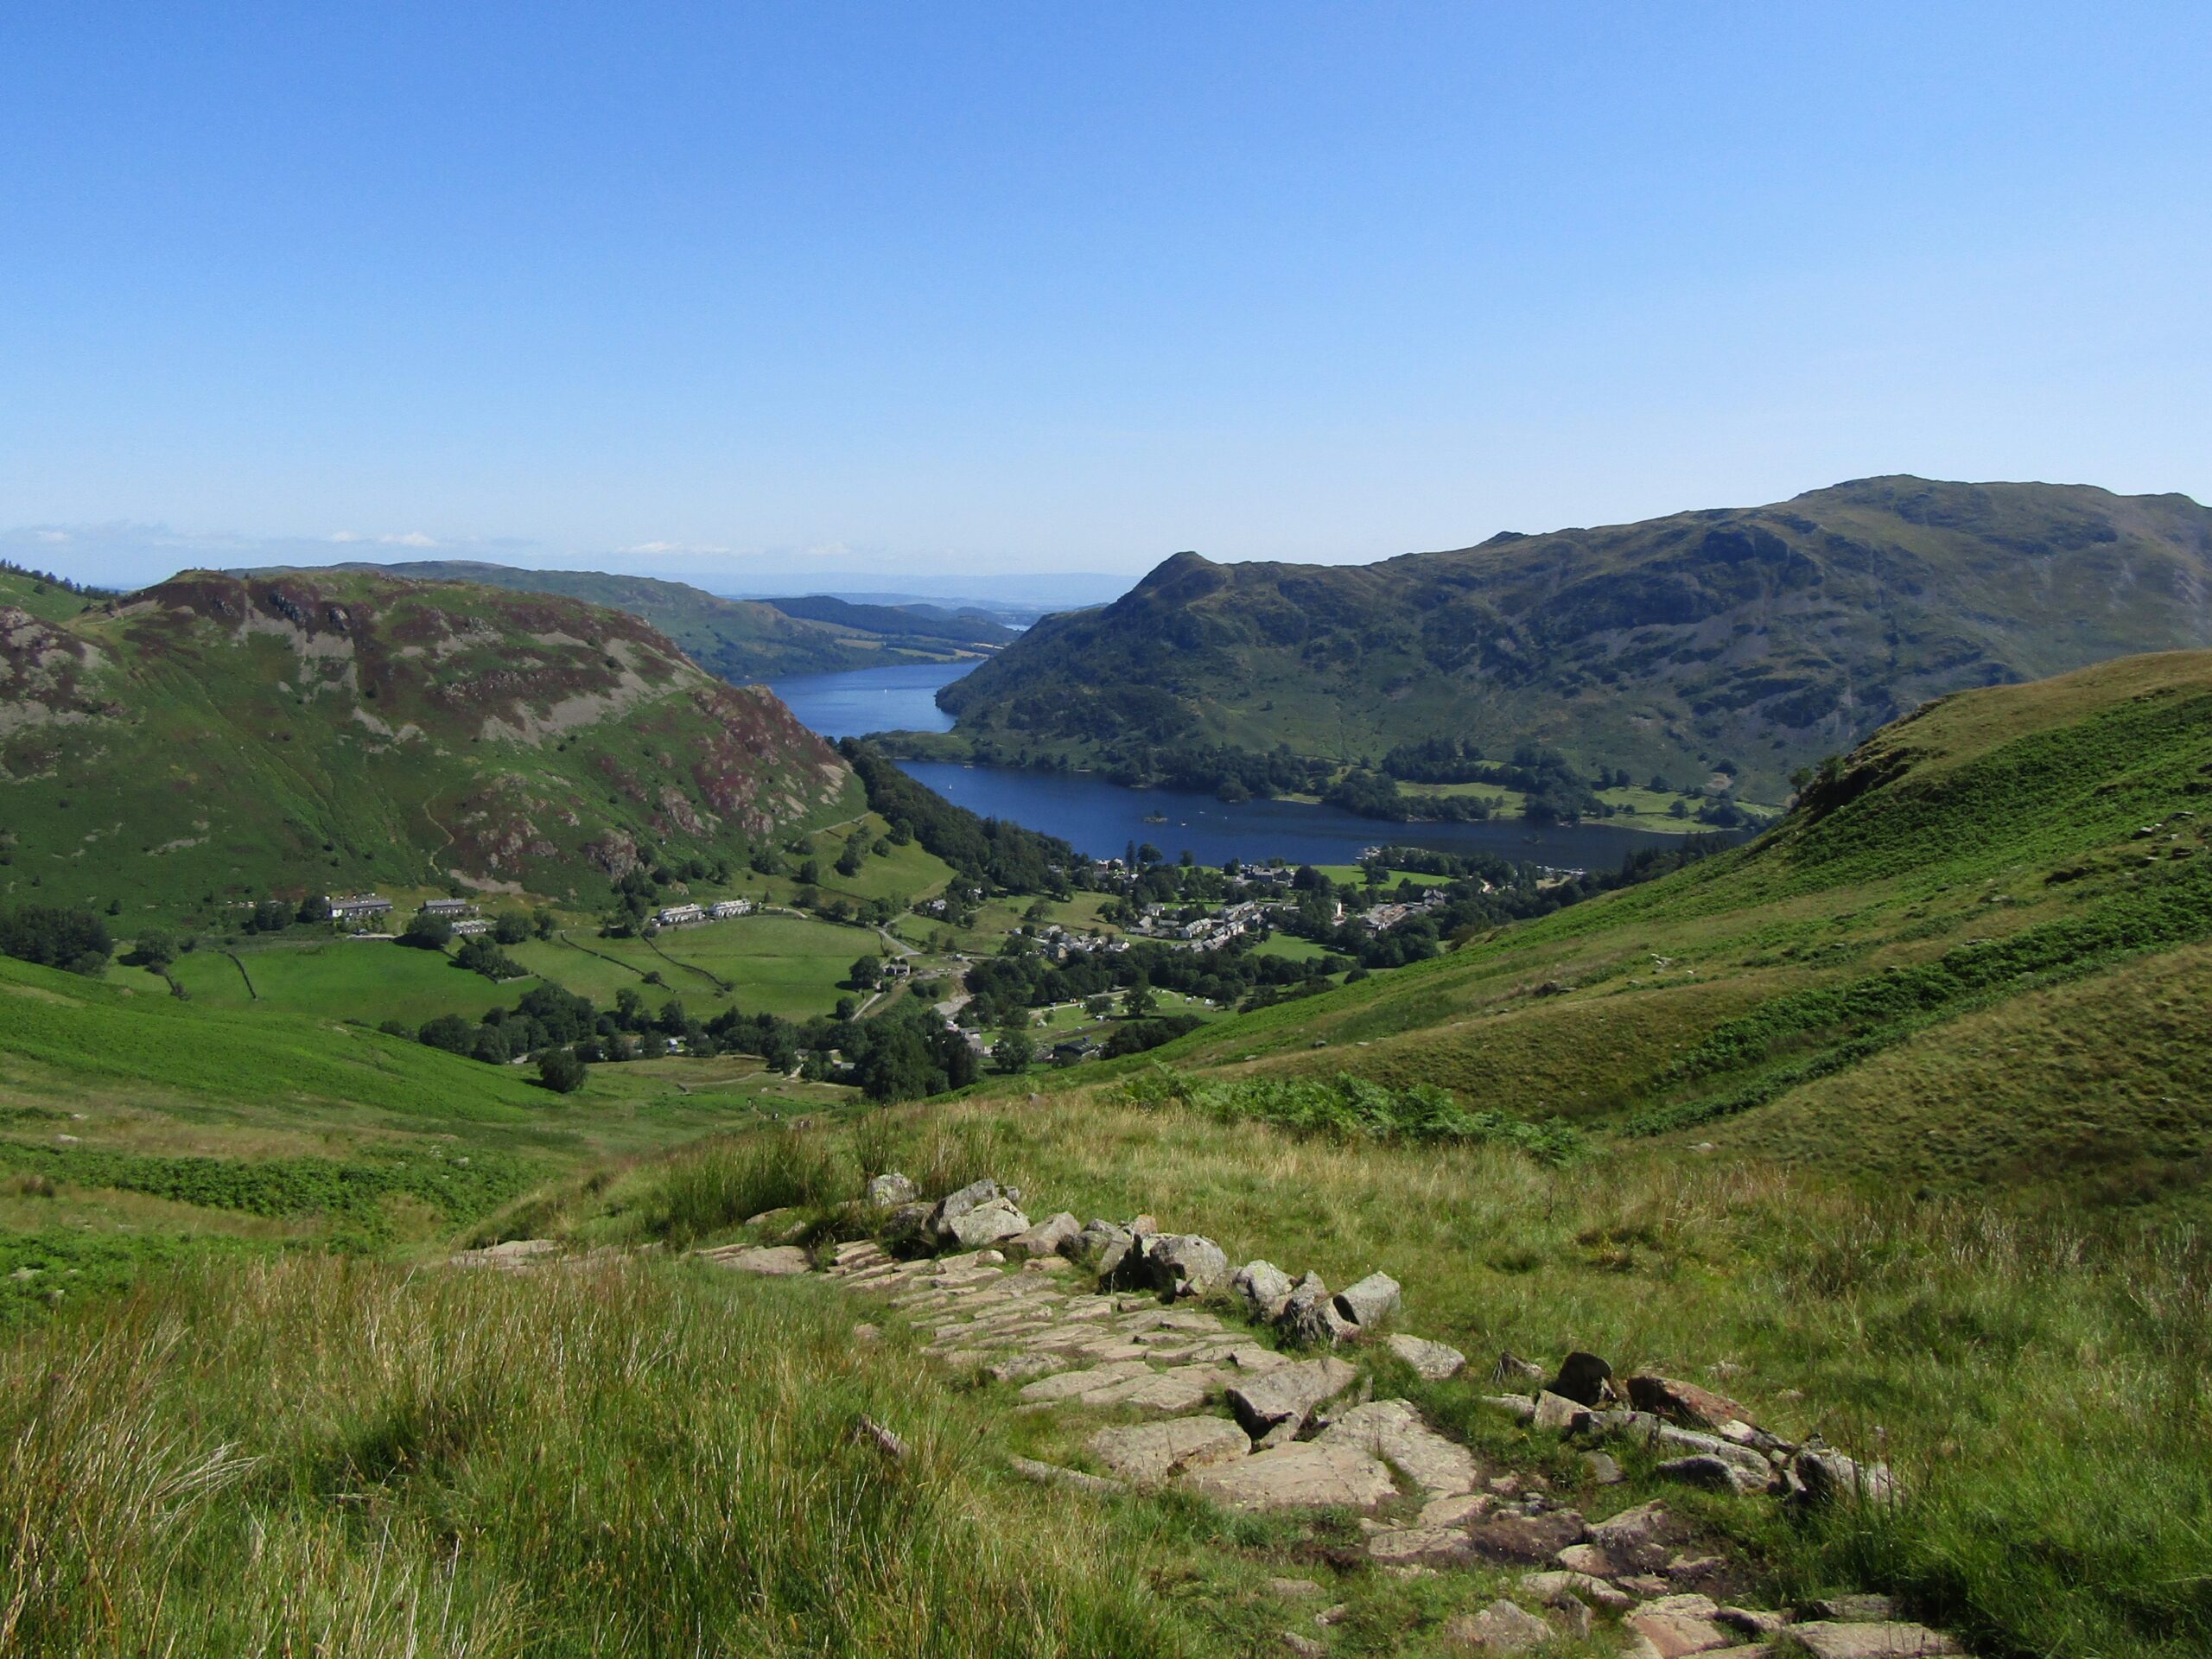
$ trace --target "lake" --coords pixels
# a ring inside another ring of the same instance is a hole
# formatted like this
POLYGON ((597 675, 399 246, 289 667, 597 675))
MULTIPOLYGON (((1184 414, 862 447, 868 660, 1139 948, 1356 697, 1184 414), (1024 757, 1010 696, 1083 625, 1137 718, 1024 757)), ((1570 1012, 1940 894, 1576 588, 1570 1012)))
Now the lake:
POLYGON ((855 671, 809 675, 768 683, 804 726, 830 740, 889 730, 950 731, 954 721, 932 701, 938 690, 972 671, 978 663, 970 660, 949 663, 896 664, 855 671))
MULTIPOLYGON (((1608 825, 1532 827, 1516 820, 1491 823, 1395 823, 1364 818, 1331 808, 1264 798, 1228 804, 1206 793, 1165 789, 1132 790, 1097 776, 905 760, 904 771, 956 804, 1066 840, 1082 852, 1097 857, 1120 856, 1130 842, 1150 842, 1173 859, 1186 849, 1202 864, 1278 858, 1294 863, 1350 863, 1363 848, 1387 842, 1461 854, 1485 852, 1559 868, 1608 868, 1633 849, 1678 842, 1675 836, 1608 825)), ((903 665, 785 679, 771 684, 804 725, 830 739, 885 730, 950 731, 953 721, 932 702, 937 690, 973 670, 973 663, 903 665)))

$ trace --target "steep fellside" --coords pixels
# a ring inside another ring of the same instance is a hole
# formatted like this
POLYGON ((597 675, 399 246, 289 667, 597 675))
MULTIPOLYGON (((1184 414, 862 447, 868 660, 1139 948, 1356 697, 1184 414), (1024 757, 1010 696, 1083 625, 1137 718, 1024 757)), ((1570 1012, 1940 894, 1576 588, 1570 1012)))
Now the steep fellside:
POLYGON ((757 842, 861 810, 858 787, 840 760, 764 690, 736 689, 709 677, 656 631, 629 614, 559 598, 330 572, 252 579, 194 571, 63 621, 39 620, 0 581, 0 892, 19 901, 110 902, 160 910, 368 885, 498 888, 593 903, 639 861, 741 860, 757 842))
POLYGON ((1964 688, 2039 677, 2133 652, 2212 645, 2212 512, 2180 495, 2122 497, 2082 486, 1942 483, 1901 477, 1857 480, 1764 508, 1689 512, 1630 525, 1494 538, 1478 547, 1351 568, 1216 563, 1179 554, 1111 607, 1051 618, 940 696, 965 734, 995 747, 1129 761, 1147 749, 1219 744, 1374 764, 1395 745, 1441 736, 1501 760, 1524 741, 1556 746, 1582 765, 1663 773, 1680 787, 1732 764, 1746 798, 1781 799, 1792 769, 1841 749, 1923 701, 1964 688))
POLYGON ((1450 955, 1205 1030, 1160 1052, 1172 1064, 1253 1079, 1347 1071, 1383 1084, 1442 1084, 1471 1107, 1575 1122, 1592 1132, 1759 1151, 1929 1191, 2025 1189, 2074 1204, 2172 1200, 2196 1210, 2212 1198, 2212 1033, 2202 1015, 2212 977, 2212 652, 2130 658, 2039 683, 1959 693, 1885 729, 1813 783, 1797 810, 1762 839, 1662 879, 1464 942, 1450 955))

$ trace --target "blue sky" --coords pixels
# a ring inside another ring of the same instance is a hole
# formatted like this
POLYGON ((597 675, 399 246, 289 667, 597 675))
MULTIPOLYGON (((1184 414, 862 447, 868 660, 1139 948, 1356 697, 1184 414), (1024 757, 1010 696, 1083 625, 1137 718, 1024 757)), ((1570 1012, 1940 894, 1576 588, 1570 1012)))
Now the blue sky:
POLYGON ((1179 547, 1224 558, 1363 560, 1522 531, 1774 499, 1870 472, 2056 480, 2212 496, 2212 6, 1475 5, 13 6, 0 22, 0 538, 79 575, 145 581, 195 556, 481 556, 670 571, 727 587, 810 587, 823 578, 1140 571, 1179 547))

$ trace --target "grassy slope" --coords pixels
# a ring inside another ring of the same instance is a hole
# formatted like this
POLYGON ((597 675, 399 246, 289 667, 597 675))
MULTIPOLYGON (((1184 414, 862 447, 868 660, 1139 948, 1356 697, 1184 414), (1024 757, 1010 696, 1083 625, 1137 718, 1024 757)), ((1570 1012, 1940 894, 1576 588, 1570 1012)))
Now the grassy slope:
MULTIPOLYGON (((743 860, 752 840, 851 815, 858 787, 838 760, 769 696, 713 682, 659 636, 627 615, 556 599, 344 575, 253 582, 198 575, 149 589, 124 604, 0 638, 0 894, 60 902, 122 900, 131 914, 212 918, 221 899, 369 886, 443 889, 453 881, 512 885, 588 905, 603 900, 610 873, 645 851, 743 860)), ((22 582, 0 577, 0 607, 22 582)))
POLYGON ((1609 765, 1694 786, 1723 759, 1739 765, 1747 799, 1780 800, 1793 767, 1840 750, 1921 700, 1964 687, 2048 675, 2127 652, 2212 645, 2212 513, 2179 496, 2122 498, 2089 488, 1876 479, 1749 510, 1687 513, 1632 525, 1495 539, 1472 550, 1403 556, 1366 567, 1221 566, 1180 554, 1110 607, 1050 619, 944 694, 964 732, 1059 753, 1098 739, 1215 741, 1350 760, 1376 758, 1394 742, 1455 732, 1502 758, 1523 739, 1558 744, 1586 766, 1609 765))
POLYGON ((2212 655, 2134 658, 2030 686, 1966 693, 1885 731, 1853 758, 1853 777, 1888 779, 1823 816, 1801 816, 1751 848, 1472 944, 1443 958, 1193 1036, 1170 1053, 1181 1064, 1302 1073, 1346 1068, 1391 1082, 1440 1082, 1478 1104, 1704 1139, 1726 1136, 1893 1177, 1955 1185, 2003 1174, 2064 1193, 2089 1158, 2119 1189, 2212 1147, 2212 1099, 2196 1086, 2212 1036, 2153 1013, 2202 982, 2193 947, 2212 934, 2212 655), (1954 1091, 1940 1084, 1975 1045, 2021 1050, 1988 1087, 1954 1091), (2123 1042, 2072 1023, 2090 1008, 2138 1010, 2123 1042), (1880 1133, 1859 1131, 1851 1103, 1874 1097, 1890 1117, 1880 1133))

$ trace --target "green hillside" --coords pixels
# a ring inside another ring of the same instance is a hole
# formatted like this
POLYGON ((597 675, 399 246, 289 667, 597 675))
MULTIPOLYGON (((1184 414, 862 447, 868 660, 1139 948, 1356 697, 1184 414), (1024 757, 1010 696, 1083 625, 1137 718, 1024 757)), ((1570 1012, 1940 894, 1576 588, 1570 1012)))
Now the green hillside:
POLYGON ((1925 700, 1967 687, 2037 678, 2132 652, 2212 645, 2212 512, 2181 495, 2122 497, 2094 488, 2032 484, 1958 484, 1897 477, 1858 480, 1761 508, 1688 512, 1626 526, 1497 537, 1478 547, 1347 567, 1217 563, 1178 554, 1111 607, 1048 619, 940 696, 978 753, 1002 759, 1060 755, 1158 774, 1166 753, 1211 745, 1379 765, 1393 747, 1445 736, 1496 762, 1524 743, 1556 746, 1586 771, 1605 766, 1694 787, 1729 766, 1745 799, 1780 801, 1794 769, 1841 750, 1925 700))
POLYGON ((416 561, 388 564, 352 563, 331 568, 431 582, 458 582, 565 597, 624 610, 650 623, 710 673, 737 685, 799 675, 860 670, 889 662, 943 661, 1011 639, 1012 632, 991 620, 912 614, 891 607, 853 607, 834 600, 778 601, 730 600, 680 582, 612 573, 528 569, 471 561, 416 561))
POLYGON ((1765 1153, 1937 1191, 2029 1187, 2071 1202, 2199 1196, 2212 1151, 2212 1029, 2202 1020, 2212 932, 2212 652, 2132 658, 2037 683, 1961 693, 1883 730, 1813 785, 1800 810, 1761 840, 1672 875, 1470 941, 1448 956, 1199 1033, 1165 1053, 1177 1065, 1265 1078, 1350 1071, 1390 1084, 1435 1084, 1524 1119, 1562 1118, 1604 1134, 1765 1153))
POLYGON ((596 906, 632 868, 741 865, 754 845, 862 810, 861 791, 845 765, 767 693, 715 680, 636 617, 569 599, 340 572, 244 579, 194 571, 114 602, 86 603, 67 618, 32 611, 27 578, 0 575, 0 894, 16 902, 120 905, 124 916, 208 914, 226 902, 365 887, 525 893, 596 906))

